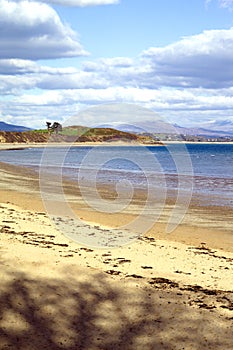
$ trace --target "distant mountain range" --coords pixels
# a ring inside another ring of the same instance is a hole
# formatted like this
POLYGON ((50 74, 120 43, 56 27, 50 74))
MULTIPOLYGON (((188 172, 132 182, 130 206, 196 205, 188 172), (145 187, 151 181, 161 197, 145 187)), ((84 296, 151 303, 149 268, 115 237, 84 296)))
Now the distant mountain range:
POLYGON ((231 120, 224 120, 220 121, 216 121, 203 124, 202 123, 202 127, 206 129, 210 129, 212 131, 222 132, 225 133, 232 135, 233 135, 233 121, 231 120))
POLYGON ((0 121, 0 131, 10 131, 19 132, 28 131, 32 129, 22 126, 21 126, 10 124, 3 122, 0 121))
POLYGON ((220 137, 233 136, 233 122, 229 120, 211 122, 207 123, 203 123, 200 127, 183 127, 176 124, 170 124, 159 119, 154 121, 150 121, 136 122, 131 124, 121 123, 115 123, 103 124, 97 127, 112 128, 117 129, 117 130, 140 134, 140 133, 163 134, 169 134, 203 136, 212 136, 220 137))

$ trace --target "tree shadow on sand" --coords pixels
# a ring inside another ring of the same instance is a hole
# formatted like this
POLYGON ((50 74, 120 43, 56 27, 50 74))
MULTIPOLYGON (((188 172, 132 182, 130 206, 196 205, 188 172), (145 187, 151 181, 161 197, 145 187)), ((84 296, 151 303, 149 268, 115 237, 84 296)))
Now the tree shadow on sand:
POLYGON ((175 302, 177 296, 151 288, 143 289, 137 287, 135 281, 123 280, 114 281, 108 276, 103 273, 93 271, 86 274, 86 270, 74 269, 61 273, 60 278, 35 278, 22 272, 12 271, 8 282, 2 283, 0 301, 0 349, 31 350, 35 349, 64 350, 90 350, 99 349, 103 350, 132 349, 155 350, 166 349, 170 350, 179 349, 202 349, 214 347, 220 349, 227 348, 218 325, 211 322, 211 314, 209 315, 210 319, 205 318, 205 314, 196 313, 190 314, 190 310, 180 302, 175 302), (208 320, 208 327, 205 325, 208 320))

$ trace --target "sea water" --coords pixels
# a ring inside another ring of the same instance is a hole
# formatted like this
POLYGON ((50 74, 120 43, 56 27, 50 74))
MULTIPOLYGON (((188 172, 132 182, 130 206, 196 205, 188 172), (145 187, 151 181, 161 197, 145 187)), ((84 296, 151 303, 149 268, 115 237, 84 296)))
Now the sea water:
POLYGON ((193 195, 207 197, 207 204, 233 207, 233 144, 212 144, 208 143, 186 144, 186 145, 179 143, 166 146, 98 146, 92 147, 86 146, 32 148, 27 148, 20 150, 0 151, 0 161, 32 168, 38 171, 41 166, 46 167, 47 171, 56 173, 60 172, 65 176, 72 180, 81 182, 85 179, 85 183, 91 185, 94 180, 95 184, 116 184, 125 182, 126 188, 130 183, 134 189, 148 189, 148 183, 151 189, 154 185, 157 189, 176 190, 179 186, 182 191, 192 191, 193 195))

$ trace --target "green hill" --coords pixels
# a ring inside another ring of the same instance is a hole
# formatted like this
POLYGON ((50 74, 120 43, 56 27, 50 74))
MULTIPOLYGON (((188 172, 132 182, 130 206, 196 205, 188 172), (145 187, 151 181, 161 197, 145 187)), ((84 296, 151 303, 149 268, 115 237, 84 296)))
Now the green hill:
POLYGON ((0 143, 41 143, 54 142, 58 142, 97 143, 104 143, 119 142, 141 144, 160 144, 149 136, 143 135, 137 135, 122 131, 116 130, 112 128, 90 128, 82 126, 71 126, 63 128, 62 132, 57 134, 53 133, 50 135, 46 129, 21 132, 14 132, 0 131, 0 143))

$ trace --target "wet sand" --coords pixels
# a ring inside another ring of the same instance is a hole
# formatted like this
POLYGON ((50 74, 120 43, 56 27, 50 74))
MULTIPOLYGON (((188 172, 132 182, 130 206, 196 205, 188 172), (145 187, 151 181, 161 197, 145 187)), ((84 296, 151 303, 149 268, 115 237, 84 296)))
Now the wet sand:
MULTIPOLYGON (((232 212, 230 208, 200 206, 197 202, 193 202, 182 224, 171 234, 164 232, 173 203, 172 198, 168 201, 162 216, 149 231, 130 244, 117 248, 96 249, 75 242, 63 235, 59 228, 66 218, 60 216, 57 227, 50 219, 41 200, 37 174, 28 169, 1 164, 0 191, 1 200, 0 217, 1 249, 0 326, 0 349, 7 349, 113 349, 191 349, 231 349, 233 345, 232 335, 233 327, 233 265, 232 212)), ((99 213, 88 207, 79 195, 78 189, 74 190, 73 183, 64 181, 65 192, 75 212, 82 220, 78 230, 98 237, 105 232, 109 235, 115 235, 114 228, 120 227, 136 216, 143 201, 140 193, 136 195, 132 204, 126 212, 115 214, 99 213)), ((102 196, 113 198, 114 194, 106 188, 102 188, 102 196)))

